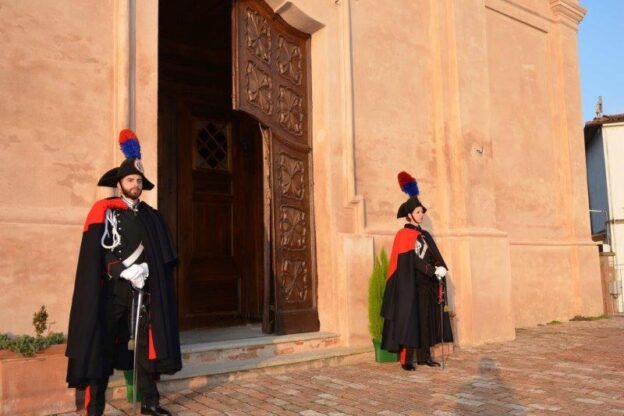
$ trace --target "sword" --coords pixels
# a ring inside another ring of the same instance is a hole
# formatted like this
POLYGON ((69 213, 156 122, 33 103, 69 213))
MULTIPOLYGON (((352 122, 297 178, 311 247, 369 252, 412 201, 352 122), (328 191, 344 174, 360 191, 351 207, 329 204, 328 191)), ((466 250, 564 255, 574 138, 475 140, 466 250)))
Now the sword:
POLYGON ((127 349, 130 351, 134 351, 136 343, 135 342, 135 335, 134 328, 135 330, 136 312, 136 303, 137 299, 134 291, 133 291, 130 311, 130 315, 128 323, 130 330, 130 334, 127 349))
POLYGON ((445 357, 444 334, 443 330, 444 326, 444 305, 445 301, 444 296, 444 287, 441 279, 439 282, 439 288, 440 294, 439 298, 440 304, 440 317, 441 339, 442 361, 441 369, 444 370, 445 368, 445 357))
POLYGON ((441 330, 442 350, 442 364, 441 369, 444 370, 445 368, 445 350, 444 339, 443 324, 444 318, 443 320, 444 306, 444 300, 441 304, 441 330))
MULTIPOLYGON (((133 292, 132 302, 130 312, 130 317, 129 321, 130 329, 130 338, 128 342, 128 350, 133 351, 135 348, 135 321, 139 322, 137 319, 138 315, 136 305, 136 297, 133 292)), ((144 247, 141 242, 137 247, 132 254, 122 261, 122 264, 127 268, 134 264, 139 258, 144 251, 144 247)))
MULTIPOLYGON (((133 308, 132 312, 135 316, 134 327, 134 338, 129 341, 129 345, 130 347, 130 342, 134 342, 133 349, 133 385, 132 404, 133 414, 137 414, 136 403, 137 403, 138 377, 138 349, 139 326, 141 311, 143 300, 143 289, 137 289, 136 304, 136 309, 133 308)), ((134 303, 134 297, 133 299, 133 305, 134 303)))

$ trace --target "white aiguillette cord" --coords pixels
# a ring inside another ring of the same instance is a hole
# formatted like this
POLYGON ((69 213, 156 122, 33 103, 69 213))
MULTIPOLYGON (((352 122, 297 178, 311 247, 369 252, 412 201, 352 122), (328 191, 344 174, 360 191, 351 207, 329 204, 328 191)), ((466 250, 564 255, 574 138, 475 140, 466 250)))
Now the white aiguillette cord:
POLYGON ((117 229, 117 220, 115 215, 111 209, 107 209, 106 214, 106 218, 105 229, 101 239, 101 244, 103 248, 112 250, 121 244, 121 237, 117 229), (109 246, 104 242, 109 236, 112 237, 112 242, 109 246), (112 235, 109 232, 109 223, 112 235))
MULTIPOLYGON (((116 217, 111 209, 107 209, 106 214, 106 218, 105 229, 101 239, 101 244, 103 248, 112 250, 121 244, 121 237, 117 229, 117 221, 116 217), (112 241, 111 245, 106 245, 105 240, 112 234, 112 241), (108 224, 110 224, 111 234, 108 229, 109 229, 108 224)), ((138 199, 135 204, 129 199, 122 195, 121 198, 135 214, 138 212, 138 206, 140 202, 138 199)))

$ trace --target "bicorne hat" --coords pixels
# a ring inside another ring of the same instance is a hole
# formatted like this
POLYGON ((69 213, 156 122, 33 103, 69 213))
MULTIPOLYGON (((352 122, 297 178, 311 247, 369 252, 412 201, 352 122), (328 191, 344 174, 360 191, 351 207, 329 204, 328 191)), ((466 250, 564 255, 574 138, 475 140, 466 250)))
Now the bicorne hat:
POLYGON ((118 182, 125 177, 132 174, 136 174, 141 176, 143 180, 143 190, 150 190, 154 188, 154 184, 145 177, 143 165, 141 161, 141 153, 140 144, 136 135, 131 129, 125 129, 120 132, 119 139, 120 148, 126 158, 118 168, 111 169, 102 176, 98 182, 98 186, 112 187, 116 187, 118 182))
POLYGON ((398 174, 398 180, 401 190, 409 196, 409 199, 400 206, 397 213, 397 218, 403 218, 414 211, 419 206, 423 208, 423 212, 424 214, 427 210, 418 199, 419 191, 416 180, 408 173, 403 171, 398 174))

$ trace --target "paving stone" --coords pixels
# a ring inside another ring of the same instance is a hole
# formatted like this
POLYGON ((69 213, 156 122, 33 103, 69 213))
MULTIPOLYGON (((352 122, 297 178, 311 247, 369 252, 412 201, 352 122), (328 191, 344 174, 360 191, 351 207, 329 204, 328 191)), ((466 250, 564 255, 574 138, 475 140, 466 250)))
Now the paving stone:
MULTIPOLYGON (((624 415, 624 354, 614 353, 621 350, 624 333, 624 318, 612 318, 607 320, 564 323, 560 325, 531 328, 518 331, 515 341, 458 349, 449 356, 445 370, 419 366, 416 372, 405 372, 395 363, 380 364, 370 363, 289 371, 279 375, 260 375, 251 379, 226 381, 208 386, 163 394, 162 404, 176 415, 247 415, 310 416, 314 415, 453 416, 529 416, 624 415)), ((130 414, 130 405, 124 400, 115 400, 108 403, 106 415, 130 414)), ((73 412, 62 416, 75 416, 80 413, 73 412)))
POLYGON ((599 405, 604 403, 605 402, 597 400, 585 398, 576 398, 575 401, 588 404, 599 405))
POLYGON ((561 409, 560 407, 556 406, 547 405, 539 404, 530 404, 529 407, 533 409, 543 410, 552 411, 557 411, 561 409))

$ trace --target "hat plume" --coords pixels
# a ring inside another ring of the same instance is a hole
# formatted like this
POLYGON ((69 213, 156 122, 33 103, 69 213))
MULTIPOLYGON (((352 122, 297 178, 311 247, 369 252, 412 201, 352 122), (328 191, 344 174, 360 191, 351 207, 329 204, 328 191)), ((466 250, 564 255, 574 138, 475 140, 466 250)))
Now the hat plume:
POLYGON ((406 193, 410 197, 419 195, 419 189, 416 181, 414 177, 412 177, 408 172, 403 171, 398 174, 398 180, 401 190, 406 193))
POLYGON ((141 150, 139 141, 136 135, 131 129, 125 129, 120 132, 119 138, 119 142, 121 150, 126 158, 127 159, 141 159, 141 150))

